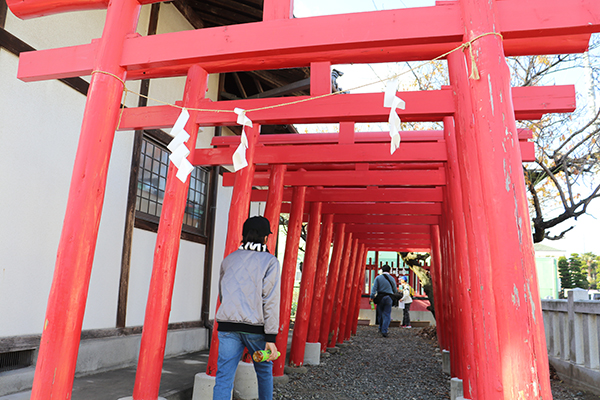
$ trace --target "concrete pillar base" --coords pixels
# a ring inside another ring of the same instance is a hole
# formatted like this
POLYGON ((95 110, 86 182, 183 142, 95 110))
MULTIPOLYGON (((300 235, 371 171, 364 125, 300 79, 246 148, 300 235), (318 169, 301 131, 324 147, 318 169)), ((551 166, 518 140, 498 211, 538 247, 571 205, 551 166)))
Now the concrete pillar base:
POLYGON ((288 384, 290 379, 289 376, 284 374, 285 375, 279 376, 274 376, 273 379, 274 385, 283 385, 288 384))
POLYGON ((451 400, 453 400, 464 399, 463 394, 463 380, 455 377, 450 380, 451 391, 450 389, 451 400))
POLYGON ((321 344, 317 342, 318 343, 306 343, 305 347, 304 362, 305 365, 319 365, 320 363, 321 344))
POLYGON ((258 399, 258 384, 255 370, 252 363, 247 363, 242 361, 238 365, 234 381, 234 386, 233 391, 236 399, 245 400, 253 400, 258 399))
POLYGON ((294 367, 287 365, 285 366, 284 367, 284 373, 289 375, 300 374, 305 374, 309 371, 308 370, 306 367, 302 366, 298 367, 294 367))
POLYGON ((215 383, 215 377, 209 375, 205 373, 199 373, 195 375, 192 400, 208 400, 213 398, 213 390, 215 383))
POLYGON ((451 373, 450 354, 451 353, 447 350, 442 350, 442 371, 447 374, 450 375, 451 373))
MULTIPOLYGON (((133 400, 133 397, 131 396, 127 396, 129 397, 126 397, 118 399, 119 400, 133 400)), ((162 397, 158 397, 157 400, 166 400, 166 399, 162 397)))

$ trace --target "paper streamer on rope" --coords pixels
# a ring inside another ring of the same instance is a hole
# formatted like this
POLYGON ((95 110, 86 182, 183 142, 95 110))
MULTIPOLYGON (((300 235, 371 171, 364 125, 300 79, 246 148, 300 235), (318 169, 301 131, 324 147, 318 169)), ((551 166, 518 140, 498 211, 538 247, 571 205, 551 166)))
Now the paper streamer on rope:
POLYGON ((242 126, 241 142, 240 144, 234 153, 232 158, 234 169, 236 172, 241 169, 247 167, 248 165, 246 158, 246 150, 248 147, 248 142, 247 137, 245 131, 245 126, 252 127, 252 122, 246 115, 246 110, 239 108, 235 108, 234 111, 238 116, 237 123, 242 126))
POLYGON ((397 108, 405 109, 405 103, 403 100, 396 96, 396 89, 398 84, 398 80, 394 78, 386 87, 384 95, 384 107, 391 107, 388 121, 390 130, 391 144, 390 151, 392 155, 399 147, 401 139, 399 134, 401 121, 396 111, 397 108))
POLYGON ((190 116, 188 112, 184 107, 170 133, 174 137, 167 147, 171 152, 169 158, 177 169, 176 177, 184 184, 187 178, 194 168, 187 158, 190 152, 185 143, 189 140, 190 136, 184 129, 185 125, 189 119, 190 116))

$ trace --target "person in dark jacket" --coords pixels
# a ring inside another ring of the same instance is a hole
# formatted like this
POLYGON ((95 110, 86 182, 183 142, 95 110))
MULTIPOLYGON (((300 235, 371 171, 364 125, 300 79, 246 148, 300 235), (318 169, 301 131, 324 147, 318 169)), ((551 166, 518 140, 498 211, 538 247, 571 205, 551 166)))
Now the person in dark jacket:
POLYGON ((372 287, 370 296, 371 300, 378 298, 377 307, 380 317, 380 322, 379 329, 383 337, 388 337, 388 330, 391 319, 391 312, 393 300, 390 295, 396 293, 397 293, 397 284, 394 277, 389 274, 391 269, 389 265, 387 264, 382 266, 382 274, 378 275, 375 279, 372 287))
POLYGON ((273 396, 273 362, 278 356, 277 348, 275 344, 278 331, 280 300, 280 265, 278 259, 268 252, 266 245, 268 236, 271 232, 269 221, 260 215, 246 220, 243 226, 243 239, 240 247, 224 259, 221 265, 219 281, 219 298, 221 302, 216 314, 216 319, 218 323, 219 349, 216 378, 213 393, 213 400, 231 399, 235 374, 245 347, 251 354, 259 350, 270 350, 271 354, 267 362, 254 362, 260 400, 271 400, 273 396))

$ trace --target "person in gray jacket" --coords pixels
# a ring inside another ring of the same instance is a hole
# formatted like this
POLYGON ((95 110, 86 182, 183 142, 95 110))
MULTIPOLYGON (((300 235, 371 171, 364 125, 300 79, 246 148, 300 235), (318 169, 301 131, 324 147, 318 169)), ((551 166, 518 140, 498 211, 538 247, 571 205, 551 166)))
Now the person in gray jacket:
POLYGON ((277 348, 275 344, 278 331, 280 302, 280 265, 278 259, 268 252, 266 245, 268 235, 272 233, 268 219, 261 216, 255 216, 246 220, 243 226, 243 240, 239 248, 224 259, 221 265, 219 283, 219 298, 221 302, 216 314, 216 318, 218 325, 219 347, 216 378, 213 393, 213 400, 231 400, 235 372, 246 347, 251 354, 259 350, 269 350, 271 354, 267 362, 254 362, 260 400, 271 400, 273 396, 273 362, 278 356, 277 348))
POLYGON ((370 297, 377 305, 377 310, 380 316, 380 325, 379 330, 382 336, 388 337, 388 331, 391 320, 391 312, 393 301, 390 295, 397 293, 396 282, 394 277, 390 275, 390 267, 387 263, 381 267, 382 273, 375 278, 371 291, 370 297))

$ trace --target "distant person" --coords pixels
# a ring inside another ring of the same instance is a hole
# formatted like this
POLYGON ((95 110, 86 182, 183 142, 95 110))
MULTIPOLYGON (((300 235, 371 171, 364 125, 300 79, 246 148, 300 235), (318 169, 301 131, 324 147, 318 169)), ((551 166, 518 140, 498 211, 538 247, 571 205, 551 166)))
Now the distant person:
POLYGON ((411 296, 411 288, 407 281, 407 278, 403 276, 400 279, 401 285, 401 289, 403 296, 400 301, 404 306, 402 326, 406 328, 412 328, 410 318, 410 307, 413 300, 411 296))
POLYGON ((375 278, 371 291, 370 298, 377 306, 377 310, 379 314, 379 331, 383 337, 388 337, 388 331, 391 319, 392 300, 391 295, 398 292, 396 288, 397 284, 394 277, 390 275, 390 267, 387 263, 382 266, 382 273, 375 278))
POLYGON ((277 359, 278 352, 275 344, 278 331, 280 302, 280 262, 268 252, 266 245, 268 236, 271 232, 269 221, 260 215, 246 220, 243 226, 243 240, 239 248, 224 259, 221 265, 219 283, 219 298, 221 303, 216 315, 219 342, 217 372, 213 395, 213 400, 231 400, 235 374, 245 347, 251 354, 259 350, 270 350, 271 354, 267 362, 254 362, 254 368, 257 376, 259 400, 273 400, 273 360, 277 359))

